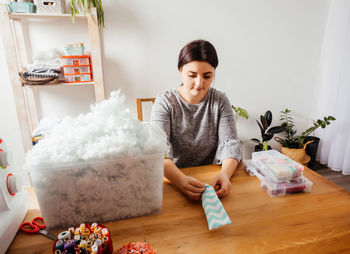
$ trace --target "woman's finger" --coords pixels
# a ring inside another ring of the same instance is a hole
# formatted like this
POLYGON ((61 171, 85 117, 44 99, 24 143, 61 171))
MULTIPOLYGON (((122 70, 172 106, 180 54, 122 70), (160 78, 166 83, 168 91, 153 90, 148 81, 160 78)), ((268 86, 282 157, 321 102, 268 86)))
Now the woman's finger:
POLYGON ((205 188, 205 184, 196 179, 197 178, 190 177, 189 180, 190 184, 198 188, 205 188))
POLYGON ((190 198, 194 200, 199 200, 201 196, 201 193, 198 193, 190 191, 186 191, 186 192, 185 194, 190 198))
POLYGON ((186 189, 194 193, 200 193, 198 194, 202 193, 205 189, 205 187, 198 187, 191 184, 193 183, 189 182, 188 185, 185 186, 186 189))
POLYGON ((213 179, 213 181, 212 181, 211 185, 215 190, 215 188, 219 183, 219 179, 213 179))
POLYGON ((228 183, 224 182, 221 186, 221 189, 220 190, 216 192, 218 196, 222 197, 223 196, 224 196, 230 191, 231 187, 232 186, 228 183))
POLYGON ((225 196, 226 190, 223 188, 220 189, 220 190, 215 193, 220 197, 222 197, 224 194, 225 196))

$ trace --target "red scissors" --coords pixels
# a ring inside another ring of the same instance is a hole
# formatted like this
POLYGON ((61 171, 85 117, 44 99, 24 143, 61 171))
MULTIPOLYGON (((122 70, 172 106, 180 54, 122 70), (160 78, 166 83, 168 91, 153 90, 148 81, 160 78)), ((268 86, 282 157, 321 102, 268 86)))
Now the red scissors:
POLYGON ((23 232, 30 234, 35 234, 39 233, 44 235, 52 240, 56 241, 56 236, 55 238, 52 234, 51 236, 46 229, 46 225, 43 218, 41 217, 37 217, 33 219, 31 223, 30 222, 26 222, 22 223, 20 227, 23 232), (31 229, 26 229, 26 227, 29 228, 31 229))

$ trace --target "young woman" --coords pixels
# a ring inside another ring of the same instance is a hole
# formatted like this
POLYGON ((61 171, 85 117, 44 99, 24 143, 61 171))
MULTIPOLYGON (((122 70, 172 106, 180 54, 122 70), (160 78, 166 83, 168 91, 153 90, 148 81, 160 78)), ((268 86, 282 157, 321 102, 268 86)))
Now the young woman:
POLYGON ((241 159, 241 143, 237 138, 237 134, 232 107, 226 95, 211 87, 215 74, 215 70, 218 65, 218 60, 215 48, 210 42, 203 40, 197 40, 189 43, 180 51, 178 62, 178 69, 182 78, 182 83, 179 87, 158 95, 152 109, 151 121, 161 127, 167 135, 169 150, 166 154, 164 165, 164 175, 179 189, 191 199, 200 199, 206 184, 194 178, 183 174, 179 168, 197 166, 209 164, 222 164, 222 169, 213 179, 211 184, 214 188, 218 185, 217 196, 222 197, 229 193, 231 186, 230 179, 241 159))

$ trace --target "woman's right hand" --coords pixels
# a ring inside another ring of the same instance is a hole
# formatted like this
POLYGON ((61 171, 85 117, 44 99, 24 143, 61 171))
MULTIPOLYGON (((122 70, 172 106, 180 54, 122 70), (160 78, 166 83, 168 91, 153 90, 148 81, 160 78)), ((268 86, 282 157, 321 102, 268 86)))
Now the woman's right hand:
POLYGON ((202 192, 205 190, 205 184, 193 177, 184 175, 181 179, 179 185, 180 190, 186 195, 190 198, 196 200, 200 200, 202 192))

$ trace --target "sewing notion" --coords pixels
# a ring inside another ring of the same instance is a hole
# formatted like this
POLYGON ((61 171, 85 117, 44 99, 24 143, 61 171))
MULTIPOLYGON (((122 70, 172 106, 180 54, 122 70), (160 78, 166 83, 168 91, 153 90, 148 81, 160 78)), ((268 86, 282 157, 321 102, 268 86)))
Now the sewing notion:
POLYGON ((108 228, 102 225, 96 223, 88 224, 82 223, 78 228, 71 227, 66 231, 61 232, 58 237, 55 241, 53 248, 53 253, 56 254, 113 254, 113 248, 111 236, 108 228))
POLYGON ((23 232, 30 234, 41 234, 47 237, 52 240, 56 240, 56 237, 50 235, 46 229, 46 225, 43 218, 41 217, 37 217, 33 219, 32 222, 26 222, 22 223, 20 227, 23 232))

